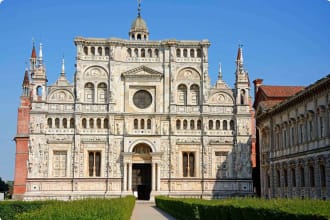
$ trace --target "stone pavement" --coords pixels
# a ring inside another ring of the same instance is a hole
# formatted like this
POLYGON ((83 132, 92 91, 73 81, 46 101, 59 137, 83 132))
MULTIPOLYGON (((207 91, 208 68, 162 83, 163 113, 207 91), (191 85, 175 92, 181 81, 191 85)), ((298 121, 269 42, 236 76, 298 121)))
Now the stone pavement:
POLYGON ((135 207, 134 207, 132 215, 131 220, 175 220, 175 218, 174 218, 168 214, 157 208, 154 202, 146 201, 136 201, 135 207))

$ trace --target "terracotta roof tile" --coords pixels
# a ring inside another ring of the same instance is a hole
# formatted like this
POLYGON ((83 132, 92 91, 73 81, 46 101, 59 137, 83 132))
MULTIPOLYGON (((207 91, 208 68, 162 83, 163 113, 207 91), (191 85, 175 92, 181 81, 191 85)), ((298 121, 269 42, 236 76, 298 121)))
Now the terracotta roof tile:
POLYGON ((289 97, 294 95, 299 92, 305 88, 304 86, 274 86, 262 85, 258 88, 263 91, 267 97, 277 97, 275 98, 284 97, 289 97))

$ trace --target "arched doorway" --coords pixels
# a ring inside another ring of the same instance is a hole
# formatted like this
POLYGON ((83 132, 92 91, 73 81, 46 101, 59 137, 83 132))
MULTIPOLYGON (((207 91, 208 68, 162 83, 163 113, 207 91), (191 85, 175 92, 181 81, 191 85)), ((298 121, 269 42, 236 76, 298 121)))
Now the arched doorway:
POLYGON ((150 153, 152 153, 152 150, 149 145, 148 145, 144 143, 140 143, 135 146, 132 151, 133 155, 132 174, 132 189, 135 194, 137 194, 137 198, 140 200, 149 200, 152 187, 152 170, 151 163, 152 157, 150 153))

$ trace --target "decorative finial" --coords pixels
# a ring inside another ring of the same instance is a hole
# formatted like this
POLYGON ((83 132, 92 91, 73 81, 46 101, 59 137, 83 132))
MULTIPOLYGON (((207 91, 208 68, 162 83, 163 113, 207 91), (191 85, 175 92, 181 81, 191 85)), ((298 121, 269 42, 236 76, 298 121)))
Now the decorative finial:
POLYGON ((28 62, 26 60, 25 65, 26 65, 25 70, 28 71, 28 62))
POLYGON ((138 17, 140 17, 141 11, 141 0, 138 0, 138 17))
POLYGON ((222 65, 220 61, 219 66, 218 78, 219 80, 222 79, 222 65))
POLYGON ((39 59, 42 59, 43 55, 42 48, 42 43, 40 43, 39 48, 39 59))
POLYGON ((65 74, 65 68, 64 55, 62 57, 62 62, 61 75, 64 76, 65 74))

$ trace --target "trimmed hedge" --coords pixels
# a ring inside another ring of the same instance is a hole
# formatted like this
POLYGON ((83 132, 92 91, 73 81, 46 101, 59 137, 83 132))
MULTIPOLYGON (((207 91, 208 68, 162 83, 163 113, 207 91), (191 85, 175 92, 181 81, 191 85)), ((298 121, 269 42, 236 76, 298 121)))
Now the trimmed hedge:
POLYGON ((129 220, 133 211, 135 203, 135 196, 129 196, 124 198, 108 199, 88 199, 68 201, 54 201, 32 202, 10 202, 14 204, 18 203, 23 206, 28 207, 33 207, 30 205, 36 203, 40 205, 26 210, 16 212, 13 216, 13 213, 18 210, 14 209, 10 211, 7 210, 7 213, 11 213, 10 217, 6 217, 0 214, 2 220, 12 219, 23 220, 59 220, 57 219, 66 220, 75 220, 104 219, 109 220, 113 219, 118 220, 129 220))
POLYGON ((10 220, 15 219, 15 215, 19 214, 20 213, 31 211, 38 209, 39 209, 43 206, 48 204, 50 202, 40 201, 27 202, 21 201, 4 201, 0 202, 0 216, 1 220, 10 220))
POLYGON ((325 220, 330 219, 330 201, 312 200, 284 199, 273 199, 269 200, 253 198, 238 198, 219 200, 184 199, 172 198, 161 196, 156 198, 156 206, 180 220, 201 220, 205 219, 228 220, 238 219, 243 220, 261 220, 265 219, 270 220, 325 220))

